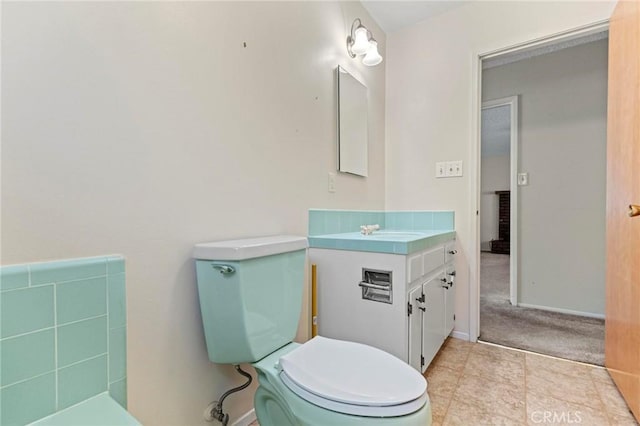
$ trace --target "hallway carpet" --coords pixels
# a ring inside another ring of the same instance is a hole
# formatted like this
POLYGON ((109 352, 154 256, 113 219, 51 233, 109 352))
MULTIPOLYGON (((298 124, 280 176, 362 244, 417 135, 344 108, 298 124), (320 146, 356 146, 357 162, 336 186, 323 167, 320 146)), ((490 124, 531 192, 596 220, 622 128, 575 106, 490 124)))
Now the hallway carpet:
POLYGON ((481 257, 480 335, 480 340, 571 360, 604 366, 604 320, 513 306, 509 303, 509 256, 482 252, 481 257))

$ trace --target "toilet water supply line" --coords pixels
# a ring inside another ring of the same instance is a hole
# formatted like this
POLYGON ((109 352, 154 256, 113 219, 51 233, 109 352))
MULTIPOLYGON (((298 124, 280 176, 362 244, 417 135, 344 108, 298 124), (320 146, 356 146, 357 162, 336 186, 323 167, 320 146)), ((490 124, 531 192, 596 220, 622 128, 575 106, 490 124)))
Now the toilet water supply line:
POLYGON ((236 371, 243 376, 247 378, 247 382, 237 387, 231 389, 227 391, 220 397, 219 401, 214 401, 215 405, 211 410, 211 417, 221 422, 223 426, 227 426, 229 419, 229 414, 223 412, 223 403, 226 398, 233 393, 238 392, 248 387, 252 382, 252 376, 248 373, 242 370, 239 365, 233 365, 236 371))

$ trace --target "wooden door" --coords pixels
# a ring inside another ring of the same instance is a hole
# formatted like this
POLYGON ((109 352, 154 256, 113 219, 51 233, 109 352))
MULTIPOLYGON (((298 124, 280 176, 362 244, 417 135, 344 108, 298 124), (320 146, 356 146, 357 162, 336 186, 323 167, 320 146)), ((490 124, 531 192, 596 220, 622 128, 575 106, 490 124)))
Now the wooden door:
POLYGON ((619 1, 610 21, 609 56, 607 163, 607 250, 605 364, 636 419, 640 419, 640 216, 630 217, 630 204, 640 204, 640 1, 619 1))

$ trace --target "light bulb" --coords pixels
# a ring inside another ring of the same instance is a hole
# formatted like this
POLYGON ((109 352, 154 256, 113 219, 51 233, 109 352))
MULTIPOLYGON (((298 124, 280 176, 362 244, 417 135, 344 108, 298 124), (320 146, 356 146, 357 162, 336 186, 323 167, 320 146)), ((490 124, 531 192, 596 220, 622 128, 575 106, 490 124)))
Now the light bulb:
POLYGON ((351 50, 354 54, 359 55, 365 54, 369 50, 370 46, 368 36, 368 32, 366 28, 360 25, 355 31, 354 39, 354 43, 351 47, 351 50))
POLYGON ((363 59, 363 64, 367 66, 373 66, 377 65, 382 62, 383 59, 379 53, 377 49, 377 42, 373 39, 369 41, 370 47, 363 59))

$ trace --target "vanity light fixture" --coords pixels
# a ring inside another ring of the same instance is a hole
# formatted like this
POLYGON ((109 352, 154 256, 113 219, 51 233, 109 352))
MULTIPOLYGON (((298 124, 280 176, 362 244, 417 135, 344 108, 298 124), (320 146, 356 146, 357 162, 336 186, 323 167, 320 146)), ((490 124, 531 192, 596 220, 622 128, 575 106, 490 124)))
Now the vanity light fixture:
POLYGON ((351 57, 354 58, 359 55, 365 55, 363 59, 363 64, 367 66, 375 66, 382 62, 383 58, 379 53, 377 47, 377 43, 372 34, 362 23, 360 19, 356 18, 352 24, 351 32, 347 37, 346 43, 348 52, 351 57))

